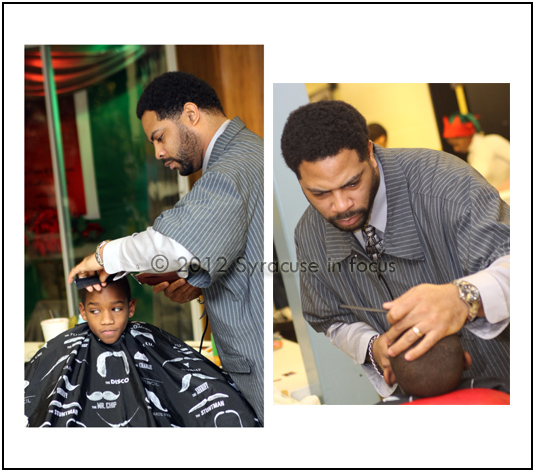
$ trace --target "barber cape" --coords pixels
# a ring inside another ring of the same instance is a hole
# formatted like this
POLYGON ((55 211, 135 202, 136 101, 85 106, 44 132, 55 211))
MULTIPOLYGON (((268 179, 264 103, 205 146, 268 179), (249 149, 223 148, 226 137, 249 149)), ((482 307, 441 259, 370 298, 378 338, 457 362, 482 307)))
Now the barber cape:
POLYGON ((252 408, 237 389, 228 375, 185 343, 156 327, 142 322, 129 323, 120 339, 112 345, 104 344, 91 331, 87 323, 80 324, 51 340, 40 349, 25 367, 25 411, 27 426, 130 427, 200 427, 246 427, 261 426, 252 408))

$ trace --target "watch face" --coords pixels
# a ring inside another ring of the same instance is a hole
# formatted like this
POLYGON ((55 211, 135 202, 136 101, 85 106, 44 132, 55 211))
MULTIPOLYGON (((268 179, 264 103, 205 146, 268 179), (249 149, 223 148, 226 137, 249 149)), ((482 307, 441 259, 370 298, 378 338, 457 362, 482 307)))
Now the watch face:
POLYGON ((469 284, 465 283, 461 286, 463 293, 469 296, 474 300, 477 300, 479 297, 479 292, 477 288, 469 284))

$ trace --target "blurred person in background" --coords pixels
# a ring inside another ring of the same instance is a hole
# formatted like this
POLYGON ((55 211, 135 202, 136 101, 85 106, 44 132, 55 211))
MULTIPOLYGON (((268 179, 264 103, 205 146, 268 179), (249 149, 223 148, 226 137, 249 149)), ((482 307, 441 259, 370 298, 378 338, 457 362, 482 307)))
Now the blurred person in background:
POLYGON ((487 181, 501 192, 509 191, 510 181, 510 142, 498 134, 484 135, 478 120, 479 116, 470 113, 464 114, 457 113, 443 118, 443 136, 453 148, 455 153, 468 154, 467 162, 479 172, 487 181))
POLYGON ((387 132, 385 128, 381 125, 377 123, 372 123, 368 125, 369 137, 372 142, 381 146, 382 147, 387 147, 387 132))

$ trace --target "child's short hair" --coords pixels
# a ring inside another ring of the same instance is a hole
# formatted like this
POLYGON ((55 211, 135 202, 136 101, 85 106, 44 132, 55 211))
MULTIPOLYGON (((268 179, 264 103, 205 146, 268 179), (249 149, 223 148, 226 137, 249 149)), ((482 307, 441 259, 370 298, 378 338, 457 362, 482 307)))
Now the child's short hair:
MULTIPOLYGON (((442 339, 423 355, 415 360, 408 361, 404 359, 405 351, 390 359, 391 366, 399 386, 405 394, 420 397, 427 397, 441 395, 452 391, 459 385, 464 368, 464 355, 462 346, 458 334, 453 334, 442 339)), ((420 340, 406 350, 416 347, 420 340)))
MULTIPOLYGON (((129 282, 127 276, 124 276, 117 280, 114 280, 114 277, 118 274, 112 274, 107 278, 106 283, 106 287, 111 285, 115 286, 124 294, 127 299, 127 302, 130 302, 131 298, 131 290, 129 282)), ((82 304, 85 306, 87 291, 84 287, 83 289, 79 290, 79 298, 82 304)))

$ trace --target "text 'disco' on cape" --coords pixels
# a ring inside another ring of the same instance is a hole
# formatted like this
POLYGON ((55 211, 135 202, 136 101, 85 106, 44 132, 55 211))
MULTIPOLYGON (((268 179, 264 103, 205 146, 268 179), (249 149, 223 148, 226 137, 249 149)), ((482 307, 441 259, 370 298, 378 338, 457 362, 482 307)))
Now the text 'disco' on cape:
POLYGON ((24 395, 27 426, 130 427, 248 427, 261 426, 252 408, 236 388, 228 375, 185 343, 156 327, 142 322, 128 323, 124 333, 116 343, 108 345, 102 342, 91 332, 87 323, 80 324, 46 343, 26 365, 24 395))

